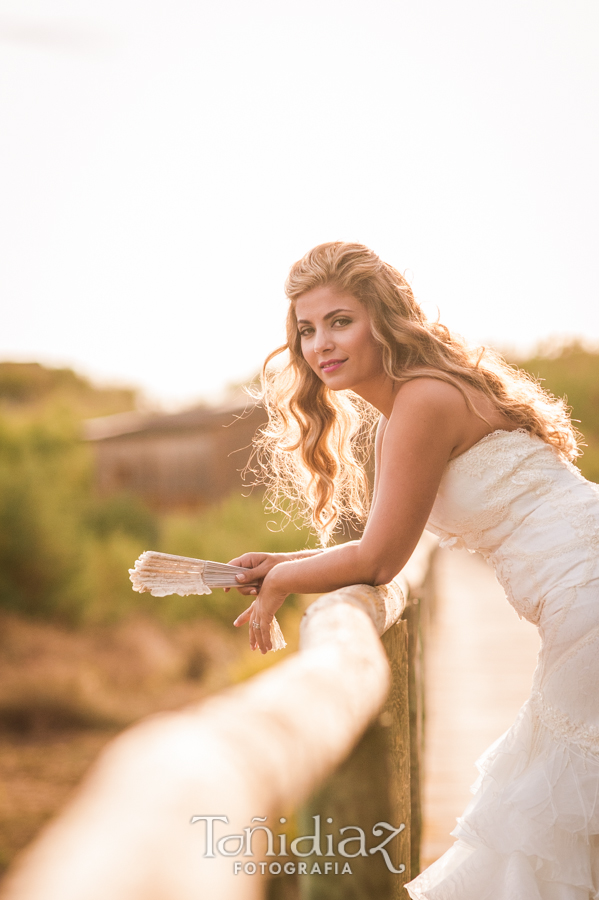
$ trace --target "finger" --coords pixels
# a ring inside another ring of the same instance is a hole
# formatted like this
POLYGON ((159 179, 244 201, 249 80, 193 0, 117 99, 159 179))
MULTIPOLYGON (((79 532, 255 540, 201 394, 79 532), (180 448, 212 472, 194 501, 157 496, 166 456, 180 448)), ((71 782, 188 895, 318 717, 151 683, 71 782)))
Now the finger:
POLYGON ((256 642, 259 647, 262 654, 264 654, 267 652, 265 644, 264 636, 261 628, 255 628, 254 629, 252 625, 252 629, 254 633, 256 642))
POLYGON ((251 584, 256 584, 264 578, 259 576, 256 572, 256 570, 252 570, 252 571, 235 575, 235 581, 241 586, 242 586, 248 583, 251 584))
POLYGON ((244 566, 249 570, 246 572, 235 575, 235 580, 240 583, 249 582, 255 583, 263 580, 273 566, 268 561, 261 561, 260 563, 254 566, 244 566))
POLYGON ((265 652, 272 650, 272 644, 270 636, 270 622, 264 622, 261 631, 262 631, 263 643, 265 648, 265 652))
POLYGON ((252 614, 249 621, 249 636, 250 646, 253 650, 258 647, 262 653, 266 652, 263 645, 260 624, 260 613, 259 602, 257 599, 252 605, 252 614))
POLYGON ((270 635, 270 624, 273 618, 272 614, 265 613, 260 611, 259 600, 254 612, 253 621, 260 624, 260 629, 253 629, 256 633, 256 641, 262 653, 264 654, 273 648, 270 635))
POLYGON ((263 554, 251 552, 242 555, 229 561, 227 565, 232 565, 247 568, 252 568, 262 562, 263 558, 263 554))
POLYGON ((267 573, 265 572, 260 572, 255 569, 251 572, 245 573, 242 575, 236 575, 235 580, 237 583, 237 589, 244 588, 256 588, 260 589, 267 573))
POLYGON ((248 585, 249 586, 235 588, 239 593, 245 596, 250 596, 248 595, 256 596, 258 593, 258 586, 248 585))
POLYGON ((253 603, 237 617, 233 624, 238 627, 244 624, 249 621, 253 611, 253 603))
POLYGON ((249 624, 249 636, 250 646, 252 650, 259 648, 258 638, 259 634, 259 630, 254 627, 255 620, 251 620, 249 624))

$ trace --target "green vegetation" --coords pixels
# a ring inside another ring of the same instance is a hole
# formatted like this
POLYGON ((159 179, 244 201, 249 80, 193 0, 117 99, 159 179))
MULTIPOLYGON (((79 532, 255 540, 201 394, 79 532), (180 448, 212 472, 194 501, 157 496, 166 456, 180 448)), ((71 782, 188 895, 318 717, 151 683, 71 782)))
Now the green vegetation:
POLYGON ((148 509, 137 497, 124 494, 99 498, 93 490, 93 460, 90 448, 80 440, 82 417, 121 411, 134 405, 134 391, 99 391, 69 370, 49 370, 35 364, 0 363, 0 609, 72 625, 116 623, 137 612, 148 612, 169 624, 201 615, 230 623, 246 602, 235 592, 226 595, 219 591, 198 603, 197 597, 154 598, 133 592, 127 571, 141 552, 151 549, 225 561, 251 549, 284 551, 306 546, 308 535, 289 527, 284 533, 277 522, 269 527, 259 496, 228 498, 218 505, 197 514, 158 514, 148 509))
POLYGON ((599 351, 587 349, 577 341, 555 350, 541 350, 534 356, 523 361, 518 361, 518 365, 540 380, 544 388, 557 397, 565 397, 572 410, 572 417, 577 427, 584 436, 583 456, 578 460, 578 465, 585 477, 594 482, 599 482, 599 351))
POLYGON ((1 362, 0 367, 0 409, 5 413, 31 418, 50 408, 64 408, 81 417, 101 416, 133 409, 136 403, 136 391, 129 388, 99 388, 91 384, 89 380, 68 369, 58 369, 48 368, 37 363, 23 363, 1 362))

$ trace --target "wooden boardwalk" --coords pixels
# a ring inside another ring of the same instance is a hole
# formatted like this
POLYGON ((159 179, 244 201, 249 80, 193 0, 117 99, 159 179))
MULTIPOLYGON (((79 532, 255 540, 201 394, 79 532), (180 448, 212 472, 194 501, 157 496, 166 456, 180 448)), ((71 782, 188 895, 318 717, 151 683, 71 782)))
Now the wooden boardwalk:
POLYGON ((475 762, 485 749, 510 726, 529 693, 539 642, 536 628, 518 616, 508 603, 490 568, 480 556, 461 551, 439 551, 436 565, 437 605, 428 635, 426 681, 427 691, 422 863, 426 867, 451 846, 454 840, 449 834, 471 797, 470 787, 477 777, 475 762))

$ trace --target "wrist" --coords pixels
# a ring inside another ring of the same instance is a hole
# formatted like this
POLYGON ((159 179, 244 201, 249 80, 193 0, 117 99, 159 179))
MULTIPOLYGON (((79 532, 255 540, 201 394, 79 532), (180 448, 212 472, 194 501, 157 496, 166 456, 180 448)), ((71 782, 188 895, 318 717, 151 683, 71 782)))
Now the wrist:
POLYGON ((289 593, 289 590, 285 586, 285 567, 292 560, 288 559, 275 566, 268 572, 263 581, 262 590, 266 588, 276 593, 289 593))

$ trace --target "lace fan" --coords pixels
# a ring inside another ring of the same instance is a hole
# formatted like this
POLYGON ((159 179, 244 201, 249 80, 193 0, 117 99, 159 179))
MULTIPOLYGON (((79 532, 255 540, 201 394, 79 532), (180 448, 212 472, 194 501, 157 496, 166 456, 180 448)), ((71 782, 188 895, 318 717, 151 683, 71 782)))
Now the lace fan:
MULTIPOLYGON (((249 569, 211 561, 180 556, 153 551, 144 551, 136 561, 129 573, 133 588, 137 592, 149 592, 156 597, 162 597, 173 594, 182 596, 212 594, 211 588, 240 587, 234 576, 250 571, 249 569)), ((272 649, 276 650, 284 648, 286 644, 276 618, 272 619, 270 629, 272 649)))

